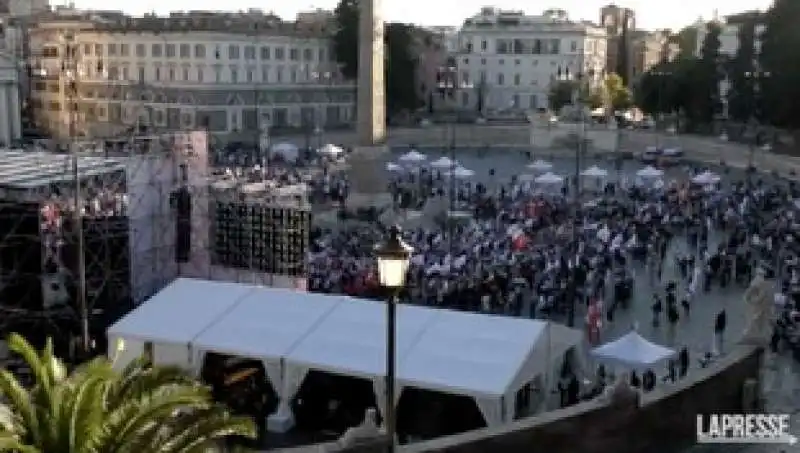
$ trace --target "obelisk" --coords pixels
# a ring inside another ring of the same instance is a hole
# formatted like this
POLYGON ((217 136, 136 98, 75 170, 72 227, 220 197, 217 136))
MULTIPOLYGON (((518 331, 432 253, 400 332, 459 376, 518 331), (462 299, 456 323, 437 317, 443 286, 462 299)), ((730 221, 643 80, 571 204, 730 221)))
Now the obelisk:
POLYGON ((357 209, 363 207, 384 207, 391 204, 391 197, 387 191, 387 177, 386 164, 389 158, 386 143, 386 116, 384 66, 384 23, 380 11, 380 0, 360 0, 358 72, 357 91, 357 130, 358 144, 348 158, 350 185, 350 195, 347 201, 348 209, 357 209))

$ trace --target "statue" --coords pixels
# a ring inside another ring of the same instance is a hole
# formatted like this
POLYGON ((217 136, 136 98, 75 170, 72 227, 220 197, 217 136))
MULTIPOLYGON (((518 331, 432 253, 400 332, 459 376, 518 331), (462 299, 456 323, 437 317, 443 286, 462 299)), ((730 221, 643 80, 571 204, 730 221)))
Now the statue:
POLYGON ((742 342, 762 346, 767 346, 772 332, 771 324, 774 292, 774 284, 765 278, 765 270, 758 268, 755 277, 743 296, 745 304, 745 318, 747 323, 743 332, 742 342))
POLYGON ((382 435, 383 431, 378 427, 377 420, 377 413, 375 408, 368 408, 365 413, 365 417, 363 421, 360 425, 350 428, 336 441, 336 448, 343 449, 351 447, 361 442, 373 440, 382 435))

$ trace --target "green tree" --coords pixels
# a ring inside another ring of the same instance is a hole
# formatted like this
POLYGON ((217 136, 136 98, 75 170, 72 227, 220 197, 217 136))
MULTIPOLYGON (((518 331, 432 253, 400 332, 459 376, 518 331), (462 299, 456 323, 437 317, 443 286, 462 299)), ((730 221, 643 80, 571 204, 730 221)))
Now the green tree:
POLYGON ((597 88, 590 91, 586 100, 586 103, 592 110, 601 108, 606 105, 607 94, 603 88, 597 88))
POLYGON ((617 74, 611 73, 604 80, 605 89, 609 98, 611 106, 615 111, 629 108, 632 104, 632 95, 622 78, 617 74))
POLYGON ((564 107, 573 103, 576 87, 574 81, 562 80, 557 80, 552 82, 548 94, 548 102, 551 110, 557 113, 561 111, 564 107))
MULTIPOLYGON (((390 114, 417 108, 421 105, 415 85, 417 57, 414 53, 417 34, 424 40, 423 33, 411 25, 396 23, 387 23, 384 30, 385 50, 385 96, 387 109, 390 114)), ((358 69, 359 35, 359 19, 360 15, 359 0, 340 0, 334 12, 335 20, 337 27, 333 37, 333 48, 338 62, 341 66, 343 75, 350 80, 357 79, 358 69)))
POLYGON ((678 78, 680 85, 683 109, 691 129, 703 124, 708 124, 712 122, 716 113, 720 110, 721 105, 719 97, 719 84, 721 80, 719 68, 720 60, 719 50, 721 45, 720 41, 721 27, 718 23, 712 22, 707 25, 707 32, 702 46, 700 59, 688 65, 691 60, 684 59, 684 66, 679 68, 681 72, 678 78))
POLYGON ((54 356, 52 341, 48 341, 43 351, 37 351, 19 335, 13 334, 8 339, 9 349, 23 358, 31 370, 34 384, 26 389, 9 370, 0 370, 0 389, 5 399, 0 420, 0 451, 12 453, 134 453, 139 452, 194 453, 205 452, 217 441, 229 435, 255 437, 255 429, 252 420, 231 416, 224 407, 213 403, 209 390, 176 368, 151 367, 142 360, 133 362, 121 372, 113 371, 112 362, 98 357, 68 374, 64 363, 54 356))
POLYGON ((800 78, 800 61, 795 54, 800 46, 800 29, 797 25, 797 17, 800 17, 800 2, 792 0, 775 0, 772 7, 767 11, 765 23, 766 29, 762 37, 762 44, 760 56, 760 70, 770 75, 760 80, 763 110, 767 120, 776 126, 794 128, 800 127, 800 103, 795 101, 800 98, 800 86, 797 82, 800 78))
POLYGON ((679 54, 685 57, 693 57, 697 50, 698 31, 696 26, 689 26, 680 30, 677 35, 674 35, 673 42, 678 43, 679 54))
POLYGON ((731 84, 728 96, 728 114, 730 118, 739 121, 745 121, 753 117, 755 105, 755 92, 752 78, 748 78, 748 72, 752 74, 755 70, 754 64, 755 58, 755 29, 756 23, 753 18, 746 18, 740 25, 738 36, 739 46, 735 56, 726 67, 726 74, 731 84))

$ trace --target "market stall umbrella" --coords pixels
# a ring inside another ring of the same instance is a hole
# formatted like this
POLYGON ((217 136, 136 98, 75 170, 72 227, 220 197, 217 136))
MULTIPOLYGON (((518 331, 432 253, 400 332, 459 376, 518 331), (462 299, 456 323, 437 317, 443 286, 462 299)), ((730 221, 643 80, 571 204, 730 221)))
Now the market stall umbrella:
POLYGON ((535 183, 550 185, 559 184, 563 183, 563 178, 551 172, 549 172, 539 176, 535 179, 535 183))
POLYGON ((537 160, 527 166, 530 169, 538 171, 547 171, 551 170, 553 166, 551 163, 541 160, 537 160))
POLYGON ((459 165, 457 161, 454 161, 449 158, 445 156, 430 163, 431 167, 439 169, 448 169, 454 166, 458 166, 459 165))
POLYGON ((458 179, 465 179, 473 177, 475 174, 475 172, 469 169, 465 168, 461 166, 459 166, 454 169, 445 173, 446 177, 454 177, 458 179))
POLYGON ((646 167, 641 169, 636 172, 636 176, 643 178, 658 178, 662 177, 664 173, 662 170, 655 168, 651 166, 646 167))
POLYGON ((427 155, 420 153, 415 150, 412 150, 399 157, 399 161, 403 163, 410 164, 418 164, 427 160, 427 155))
POLYGON ((692 178, 692 182, 699 185, 709 185, 718 183, 721 179, 719 176, 710 171, 706 171, 697 175, 692 178))
POLYGON ((583 176, 601 178, 607 177, 608 171, 597 166, 591 166, 583 171, 581 174, 583 176))
POLYGON ((322 155, 333 157, 338 157, 344 154, 344 149, 338 146, 331 144, 327 144, 320 148, 319 148, 317 152, 322 155))

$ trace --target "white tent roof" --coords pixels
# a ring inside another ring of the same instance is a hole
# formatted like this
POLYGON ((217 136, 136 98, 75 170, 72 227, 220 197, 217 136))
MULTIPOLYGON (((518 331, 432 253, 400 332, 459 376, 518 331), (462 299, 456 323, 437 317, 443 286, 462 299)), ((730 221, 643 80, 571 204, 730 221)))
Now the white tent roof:
MULTIPOLYGON (((319 370, 371 379, 385 374, 386 356, 386 304, 359 300, 351 302, 339 304, 334 311, 299 343, 286 357, 286 361, 319 370)), ((397 309, 396 348, 398 363, 402 363, 402 358, 406 356, 424 330, 426 323, 436 314, 435 310, 409 305, 399 305, 397 309)))
POLYGON ((109 328, 107 335, 137 340, 177 344, 188 344, 199 334, 215 322, 225 313, 233 307, 245 296, 252 291, 252 287, 235 283, 215 282, 182 278, 176 280, 109 328))
POLYGON ((253 288, 249 294, 243 298, 237 306, 226 313, 216 322, 196 338, 193 343, 196 349, 206 351, 265 359, 280 359, 287 353, 322 319, 343 299, 351 299, 345 296, 328 297, 312 296, 306 293, 286 289, 266 288, 253 288))
POLYGON ((413 349, 399 365, 399 378, 403 383, 411 386, 443 391, 454 388, 472 395, 503 395, 530 358, 534 348, 546 329, 546 324, 523 319, 450 311, 442 311, 420 336, 413 349))
POLYGON ((652 366, 675 355, 675 351, 669 348, 658 345, 649 341, 640 335, 637 331, 633 330, 627 334, 613 341, 595 348, 592 352, 593 356, 600 360, 612 363, 635 368, 643 368, 652 366))

